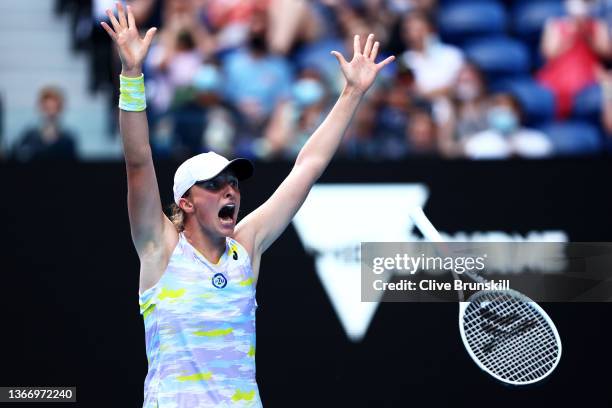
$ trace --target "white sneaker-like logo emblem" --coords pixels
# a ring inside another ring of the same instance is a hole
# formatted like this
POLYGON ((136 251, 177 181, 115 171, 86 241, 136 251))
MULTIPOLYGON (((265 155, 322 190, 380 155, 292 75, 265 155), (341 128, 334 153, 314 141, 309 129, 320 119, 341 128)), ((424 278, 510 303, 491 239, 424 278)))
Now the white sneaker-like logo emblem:
POLYGON ((314 254, 317 273, 348 337, 353 341, 360 341, 365 334, 380 302, 361 302, 360 277, 361 270, 359 260, 361 242, 402 242, 409 239, 413 226, 409 210, 415 207, 423 207, 429 194, 426 186, 422 184, 325 184, 314 186, 305 202, 292 221, 307 252, 314 254))

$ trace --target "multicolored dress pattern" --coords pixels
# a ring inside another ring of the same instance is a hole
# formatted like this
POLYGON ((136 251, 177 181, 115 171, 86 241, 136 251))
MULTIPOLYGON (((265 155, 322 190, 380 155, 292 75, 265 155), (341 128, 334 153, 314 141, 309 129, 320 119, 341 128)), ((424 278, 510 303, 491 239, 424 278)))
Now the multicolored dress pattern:
POLYGON ((188 242, 182 232, 166 270, 157 284, 139 295, 140 311, 144 318, 148 371, 145 381, 143 408, 258 407, 262 406, 255 377, 255 313, 256 307, 254 278, 248 253, 240 244, 231 238, 227 238, 225 251, 217 264, 211 263, 188 242))

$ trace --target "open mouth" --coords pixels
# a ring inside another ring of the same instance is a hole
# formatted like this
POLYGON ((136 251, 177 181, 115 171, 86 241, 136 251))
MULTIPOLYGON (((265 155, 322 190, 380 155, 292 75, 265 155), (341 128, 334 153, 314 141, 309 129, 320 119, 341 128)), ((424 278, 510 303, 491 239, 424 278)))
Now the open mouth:
POLYGON ((226 223, 231 222, 233 222, 234 216, 234 215, 236 208, 235 204, 225 204, 220 210, 218 214, 218 215, 222 222, 226 223))

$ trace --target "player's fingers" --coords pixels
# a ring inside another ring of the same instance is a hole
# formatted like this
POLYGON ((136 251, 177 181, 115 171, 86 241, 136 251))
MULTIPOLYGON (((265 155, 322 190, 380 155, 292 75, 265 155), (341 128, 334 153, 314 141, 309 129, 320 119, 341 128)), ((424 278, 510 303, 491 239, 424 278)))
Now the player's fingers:
POLYGON ((377 69, 379 70, 394 60, 395 60, 395 56, 390 56, 381 62, 377 64, 376 65, 377 69))
POLYGON ((134 16, 132 10, 132 8, 129 4, 127 7, 128 26, 131 30, 131 28, 137 29, 134 16))
POLYGON ((128 28, 128 24, 126 18, 123 6, 121 2, 116 2, 117 11, 118 15, 119 22, 122 28, 126 29, 128 28))
POLYGON ((335 56, 340 64, 341 65, 343 65, 347 63, 347 62, 341 53, 340 53, 336 51, 331 51, 331 54, 335 56))
POLYGON ((376 41, 373 46, 372 51, 370 55, 370 59, 373 61, 375 61, 378 54, 378 52, 380 44, 378 41, 376 41))
POLYGON ((152 41, 157 30, 157 28, 155 27, 153 27, 148 30, 147 31, 143 40, 146 47, 148 48, 150 45, 152 41))
POLYGON ((106 22, 101 22, 101 24, 104 29, 109 35, 113 40, 116 40, 116 35, 115 33, 106 22))
POLYGON ((354 55, 359 55, 361 52, 360 40, 359 35, 355 35, 354 38, 354 55))
POLYGON ((107 9, 106 12, 107 15, 111 24, 112 24, 114 31, 117 33, 121 31, 121 27, 115 16, 112 11, 113 10, 107 9))
POLYGON ((372 49, 374 34, 369 34, 367 38, 363 53, 364 56, 369 57, 372 49))

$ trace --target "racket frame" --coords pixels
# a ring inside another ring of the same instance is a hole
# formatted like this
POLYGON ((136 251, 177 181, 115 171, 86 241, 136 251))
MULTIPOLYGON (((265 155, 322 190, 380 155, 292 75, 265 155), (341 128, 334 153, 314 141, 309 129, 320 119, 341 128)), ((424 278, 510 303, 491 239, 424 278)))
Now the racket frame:
MULTIPOLYGON (((480 369, 484 371, 500 382, 516 386, 523 386, 539 382, 550 375, 556 368, 562 356, 562 344, 561 339, 555 324, 546 312, 537 303, 521 293, 511 289, 504 291, 530 304, 544 319, 552 330, 558 347, 558 355, 554 362, 553 366, 543 375, 535 379, 528 381, 514 381, 503 378, 493 372, 483 364, 473 351, 468 341, 463 323, 466 311, 472 300, 480 291, 474 294, 466 301, 464 299, 464 294, 462 289, 458 289, 459 303, 458 323, 460 334, 464 347, 472 359, 480 369)), ((414 207, 410 213, 411 218, 419 230, 428 241, 443 244, 444 240, 420 207, 414 207)), ((484 278, 467 271, 463 274, 466 275, 475 282, 486 282, 488 281, 484 278)), ((462 280, 458 276, 455 271, 450 269, 454 279, 462 280)))
POLYGON ((463 323, 465 313, 472 300, 479 292, 470 297, 468 301, 460 302, 458 323, 460 334, 464 347, 472 359, 478 366, 482 370, 497 380, 505 384, 516 386, 523 386, 533 384, 541 381, 547 377, 555 370, 561 359, 562 353, 562 344, 560 336, 554 323, 545 310, 540 307, 537 303, 521 293, 511 289, 503 291, 521 299, 534 308, 544 319, 552 330, 558 347, 558 354, 551 368, 543 375, 528 381, 514 381, 502 378, 484 365, 476 355, 470 346, 465 331, 465 327, 463 323))

